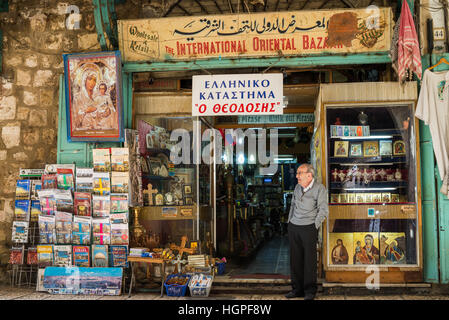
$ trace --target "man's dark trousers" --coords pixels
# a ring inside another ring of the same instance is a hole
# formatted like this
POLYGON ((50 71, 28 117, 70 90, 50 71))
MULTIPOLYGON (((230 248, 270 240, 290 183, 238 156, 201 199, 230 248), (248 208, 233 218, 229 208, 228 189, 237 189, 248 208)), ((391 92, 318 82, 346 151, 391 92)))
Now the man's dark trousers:
POLYGON ((314 224, 301 226, 290 223, 288 225, 288 233, 290 248, 290 264, 292 287, 294 292, 298 294, 310 294, 315 295, 317 290, 317 251, 316 249, 318 232, 314 224))

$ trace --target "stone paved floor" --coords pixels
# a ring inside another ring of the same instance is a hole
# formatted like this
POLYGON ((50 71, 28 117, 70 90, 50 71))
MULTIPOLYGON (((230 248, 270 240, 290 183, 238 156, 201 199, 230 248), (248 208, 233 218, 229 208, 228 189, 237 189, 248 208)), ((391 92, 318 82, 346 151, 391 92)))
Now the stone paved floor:
MULTIPOLYGON (((43 292, 36 292, 34 288, 12 288, 9 286, 0 286, 0 300, 196 300, 195 298, 187 297, 169 297, 165 295, 161 298, 159 294, 153 293, 135 293, 129 299, 127 293, 120 296, 114 296, 60 295, 53 295, 43 292)), ((363 300, 367 301, 376 300, 449 300, 449 295, 433 295, 429 294, 415 295, 408 294, 400 295, 375 295, 363 296, 341 295, 328 295, 318 294, 316 300, 363 300)), ((213 300, 287 300, 283 295, 263 294, 211 294, 208 299, 213 300)), ((296 298, 292 300, 302 300, 302 298, 296 298)))

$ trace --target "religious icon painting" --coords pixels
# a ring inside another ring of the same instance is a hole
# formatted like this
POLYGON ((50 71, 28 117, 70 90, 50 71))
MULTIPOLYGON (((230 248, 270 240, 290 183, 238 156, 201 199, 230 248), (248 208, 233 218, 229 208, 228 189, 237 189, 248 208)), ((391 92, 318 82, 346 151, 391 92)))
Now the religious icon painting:
POLYGON ((392 154, 392 141, 390 140, 380 140, 379 143, 380 155, 383 156, 391 156, 392 154))
POLYGON ((391 194, 391 202, 394 203, 399 203, 400 201, 400 199, 399 194, 391 194))
POLYGON ((391 201, 391 193, 382 193, 382 203, 390 203, 391 201))
POLYGON ((348 152, 349 142, 347 141, 335 141, 334 148, 334 157, 348 157, 348 152))
POLYGON ((124 141, 124 132, 122 98, 121 59, 120 51, 73 54, 64 54, 65 93, 67 120, 67 136, 69 141, 78 141, 95 142, 112 141, 119 142, 124 141))
POLYGON ((340 193, 339 196, 339 203, 348 203, 348 194, 346 193, 340 193))
POLYGON ((355 195, 356 197, 356 201, 354 202, 359 203, 364 203, 365 201, 365 197, 363 193, 356 193, 355 195))
POLYGON ((362 232, 353 233, 353 254, 352 258, 353 260, 353 264, 379 264, 379 234, 376 232, 366 233, 362 232))
POLYGON ((363 151, 364 157, 375 157, 379 156, 379 145, 378 141, 364 141, 363 144, 363 151))
POLYGON ((356 203, 356 197, 355 193, 348 193, 347 196, 347 203, 352 203, 352 204, 356 203))
POLYGON ((404 141, 400 140, 393 142, 393 155, 397 156, 398 155, 405 155, 405 145, 404 141))
POLYGON ((329 232, 329 262, 334 265, 344 265, 353 264, 352 254, 353 252, 353 233, 333 233, 329 232))
POLYGON ((395 233, 389 232, 381 232, 379 236, 380 262, 382 264, 406 264, 406 240, 404 232, 395 233))
POLYGON ((339 203, 339 194, 331 194, 330 197, 330 203, 339 203))
POLYGON ((350 148, 350 157, 363 157, 363 152, 362 143, 351 143, 350 148))

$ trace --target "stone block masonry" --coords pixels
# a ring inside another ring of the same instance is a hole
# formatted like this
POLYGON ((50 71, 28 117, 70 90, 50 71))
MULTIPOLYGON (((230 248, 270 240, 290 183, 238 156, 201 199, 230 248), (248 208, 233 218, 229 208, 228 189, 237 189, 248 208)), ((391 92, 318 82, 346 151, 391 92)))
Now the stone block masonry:
POLYGON ((57 147, 57 131, 59 87, 59 77, 64 73, 62 53, 72 53, 101 51, 96 32, 92 1, 82 0, 71 0, 67 2, 52 0, 43 1, 37 0, 9 0, 9 12, 0 13, 1 26, 3 33, 3 71, 0 77, 0 240, 0 283, 8 283, 8 279, 5 271, 9 260, 9 250, 12 244, 11 237, 15 192, 15 184, 18 177, 19 168, 43 168, 46 163, 56 163, 57 147), (67 28, 66 22, 70 15, 67 11, 69 5, 77 6, 79 10, 79 28, 67 28))

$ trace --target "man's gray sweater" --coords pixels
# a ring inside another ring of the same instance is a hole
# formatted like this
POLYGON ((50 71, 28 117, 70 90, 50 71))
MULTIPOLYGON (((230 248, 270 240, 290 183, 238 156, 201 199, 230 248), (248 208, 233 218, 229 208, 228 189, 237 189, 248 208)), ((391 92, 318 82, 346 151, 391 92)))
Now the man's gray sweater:
POLYGON ((309 225, 314 223, 317 230, 326 217, 327 217, 329 212, 328 205, 328 194, 326 188, 315 180, 311 188, 304 193, 302 188, 298 183, 296 186, 293 195, 289 215, 288 221, 295 225, 309 225))

